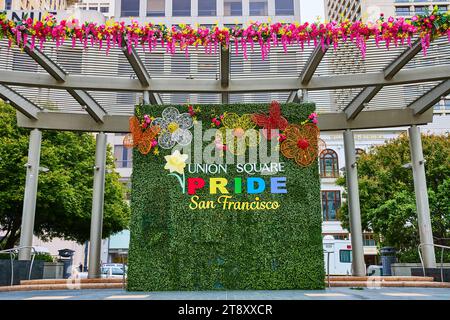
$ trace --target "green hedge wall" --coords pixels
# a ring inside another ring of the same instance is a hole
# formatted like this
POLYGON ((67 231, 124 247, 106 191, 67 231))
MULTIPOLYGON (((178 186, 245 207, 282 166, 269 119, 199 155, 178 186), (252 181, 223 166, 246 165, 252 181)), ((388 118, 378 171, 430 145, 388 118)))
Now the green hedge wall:
MULTIPOLYGON (((168 171, 164 169, 165 161, 164 156, 170 154, 170 150, 161 150, 159 157, 151 154, 145 156, 134 150, 131 203, 131 238, 129 256, 128 291, 167 291, 227 289, 232 290, 320 289, 324 288, 324 267, 321 228, 320 181, 317 164, 303 169, 281 155, 279 160, 285 163, 286 172, 280 175, 286 176, 288 193, 275 195, 266 192, 259 197, 266 201, 279 201, 281 205, 278 210, 262 211, 232 211, 219 209, 199 210, 189 210, 189 195, 182 194, 175 177, 168 176, 168 171)), ((212 114, 219 115, 226 111, 241 114, 268 111, 268 104, 229 105, 203 105, 198 119, 203 121, 204 129, 208 129, 212 114)), ((282 113, 292 123, 299 123, 315 110, 315 104, 282 104, 282 113)), ((158 118, 166 106, 143 106, 142 111, 158 118)), ((255 196, 244 194, 234 196, 233 200, 242 201, 254 200, 255 196)), ((227 174, 219 176, 231 179, 237 176, 232 169, 227 174)), ((202 191, 198 195, 216 200, 217 196, 212 196, 202 191)), ((187 111, 187 106, 176 106, 182 113, 187 111)), ((199 174, 190 176, 209 178, 209 176, 199 174)))

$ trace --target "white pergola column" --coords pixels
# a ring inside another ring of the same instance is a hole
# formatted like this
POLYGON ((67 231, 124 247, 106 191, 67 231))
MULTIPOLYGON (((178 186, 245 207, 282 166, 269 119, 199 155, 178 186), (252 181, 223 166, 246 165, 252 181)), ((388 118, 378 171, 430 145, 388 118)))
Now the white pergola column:
POLYGON ((436 266, 433 237, 430 214, 426 181, 425 170, 425 159, 424 161, 420 130, 417 125, 413 125, 408 129, 411 155, 414 186, 418 219, 418 224, 421 244, 425 244, 422 248, 422 252, 425 268, 435 268, 436 266))
POLYGON ((363 238, 361 221, 360 206, 359 191, 357 171, 355 145, 353 132, 349 129, 345 130, 343 135, 344 139, 346 175, 346 180, 348 192, 348 202, 352 250, 352 276, 366 276, 366 270, 364 261, 363 238))
MULTIPOLYGON (((22 221, 21 225, 20 246, 32 246, 33 233, 34 227, 36 204, 40 160, 40 156, 42 133, 39 129, 33 129, 30 134, 29 147, 26 177, 23 205, 22 221)), ((31 248, 26 248, 19 251, 19 260, 31 260, 31 248)))
POLYGON ((96 148, 94 174, 93 191, 92 210, 91 221, 90 240, 89 259, 88 278, 100 278, 100 258, 101 254, 102 232, 103 220, 104 198, 105 176, 107 139, 106 134, 102 132, 97 134, 96 141, 96 148))

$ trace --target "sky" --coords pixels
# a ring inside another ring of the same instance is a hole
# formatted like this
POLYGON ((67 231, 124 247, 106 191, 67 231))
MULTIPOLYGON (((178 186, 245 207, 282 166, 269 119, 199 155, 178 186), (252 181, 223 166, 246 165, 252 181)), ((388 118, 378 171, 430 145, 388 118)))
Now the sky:
POLYGON ((301 22, 312 22, 316 20, 317 16, 320 16, 321 20, 324 20, 325 16, 324 9, 324 0, 300 0, 301 22))

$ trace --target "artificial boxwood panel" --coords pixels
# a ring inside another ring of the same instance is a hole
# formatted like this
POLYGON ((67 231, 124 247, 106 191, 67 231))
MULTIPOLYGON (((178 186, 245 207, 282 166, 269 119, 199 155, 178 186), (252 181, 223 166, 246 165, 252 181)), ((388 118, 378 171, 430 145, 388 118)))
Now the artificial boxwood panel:
MULTIPOLYGON (((302 168, 280 155, 280 161, 285 163, 285 172, 278 174, 287 177, 287 194, 272 194, 266 192, 258 197, 266 201, 279 201, 281 205, 277 210, 257 211, 233 211, 220 209, 189 210, 190 196, 182 193, 175 177, 168 176, 168 171, 164 169, 165 161, 164 156, 170 154, 170 150, 161 150, 160 155, 143 155, 134 149, 131 202, 132 215, 130 228, 131 236, 129 255, 128 290, 135 291, 212 290, 216 289, 239 290, 320 289, 324 287, 324 267, 321 228, 320 181, 317 164, 302 168)), ((234 104, 230 105, 203 105, 197 119, 203 121, 204 129, 208 129, 211 122, 211 114, 219 115, 225 112, 246 113, 267 112, 269 104, 234 104)), ((282 113, 292 123, 299 123, 315 110, 314 104, 282 104, 282 113)), ((142 106, 143 112, 158 118, 166 106, 142 106)), ((253 201, 256 197, 245 193, 232 196, 234 201, 253 201)), ((210 195, 207 188, 196 193, 207 200, 216 200, 218 195, 210 195)), ((229 169, 227 174, 218 174, 230 180, 239 176, 233 169, 229 169)), ((212 175, 198 174, 187 175, 209 179, 212 175)), ((176 106, 182 113, 187 111, 187 106, 176 106)))

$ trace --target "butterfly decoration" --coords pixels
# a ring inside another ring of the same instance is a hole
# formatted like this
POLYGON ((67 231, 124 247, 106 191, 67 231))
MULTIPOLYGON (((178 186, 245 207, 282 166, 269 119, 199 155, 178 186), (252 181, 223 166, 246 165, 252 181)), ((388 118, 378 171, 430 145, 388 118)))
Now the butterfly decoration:
POLYGON ((152 126, 148 127, 145 131, 143 131, 140 123, 137 117, 131 117, 130 120, 130 132, 132 133, 125 135, 123 143, 126 148, 130 148, 137 147, 140 152, 145 155, 149 153, 154 145, 152 141, 156 138, 160 131, 160 126, 152 126))
POLYGON ((263 128, 263 134, 267 140, 271 140, 278 137, 278 136, 274 130, 284 131, 288 125, 288 120, 282 116, 281 111, 281 106, 277 101, 273 101, 270 106, 268 115, 264 114, 253 114, 252 119, 254 123, 263 128))

